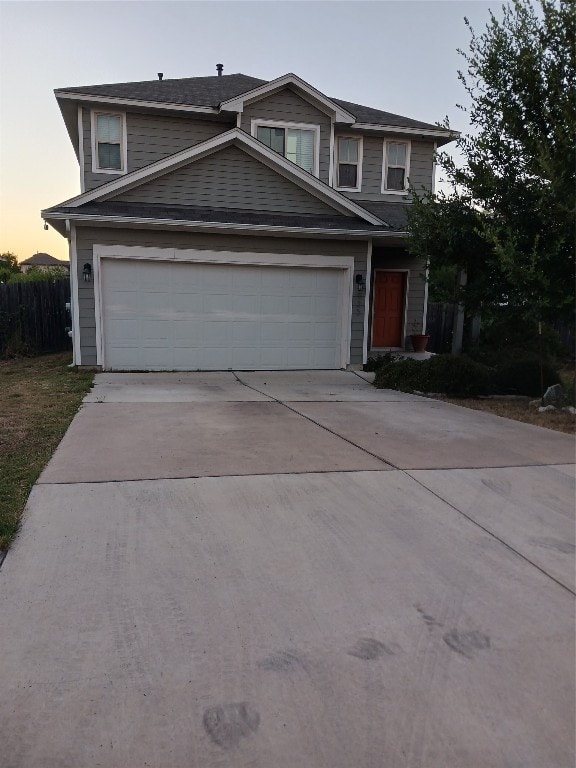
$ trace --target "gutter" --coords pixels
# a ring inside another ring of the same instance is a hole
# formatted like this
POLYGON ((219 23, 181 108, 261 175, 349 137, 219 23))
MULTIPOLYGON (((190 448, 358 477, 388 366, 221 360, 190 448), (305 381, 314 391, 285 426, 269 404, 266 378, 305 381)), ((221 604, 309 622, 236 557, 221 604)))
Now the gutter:
POLYGON ((319 227, 296 227, 280 226, 182 220, 119 216, 112 216, 81 214, 61 214, 42 211, 42 218, 48 221, 55 220, 67 220, 100 224, 140 225, 145 226, 159 226, 169 228, 192 229, 213 229, 229 231, 252 232, 276 234, 285 234, 337 236, 365 238, 370 237, 405 237, 407 233, 403 232, 384 230, 330 229, 319 227))

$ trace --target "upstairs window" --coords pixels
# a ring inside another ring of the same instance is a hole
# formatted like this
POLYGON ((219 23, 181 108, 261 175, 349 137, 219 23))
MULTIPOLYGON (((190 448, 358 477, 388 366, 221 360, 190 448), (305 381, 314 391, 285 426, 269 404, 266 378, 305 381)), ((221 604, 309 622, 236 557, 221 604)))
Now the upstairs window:
POLYGON ((360 191, 361 187, 362 142, 361 137, 337 137, 337 181, 336 185, 337 189, 352 191, 360 191))
POLYGON ((271 149, 297 165, 304 170, 317 176, 318 172, 319 130, 318 126, 303 126, 299 124, 287 123, 274 123, 267 121, 260 121, 252 123, 252 135, 271 149))
POLYGON ((394 192, 405 192, 407 187, 407 183, 409 168, 409 162, 410 146, 409 142, 405 142, 385 141, 384 147, 383 192, 389 191, 394 192))
POLYGON ((93 112, 92 129, 94 138, 93 147, 93 172, 126 173, 125 160, 126 149, 125 144, 125 120, 123 114, 93 112))

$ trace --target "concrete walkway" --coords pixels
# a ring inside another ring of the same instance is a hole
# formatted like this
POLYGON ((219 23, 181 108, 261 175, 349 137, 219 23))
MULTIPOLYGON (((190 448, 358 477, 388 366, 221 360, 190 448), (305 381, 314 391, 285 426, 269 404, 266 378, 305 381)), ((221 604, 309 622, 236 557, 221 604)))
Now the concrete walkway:
POLYGON ((0 570, 2 765, 12 768, 242 768, 574 768, 574 441, 568 436, 424 398, 377 390, 354 372, 307 373, 101 374, 30 497, 21 533, 0 570))

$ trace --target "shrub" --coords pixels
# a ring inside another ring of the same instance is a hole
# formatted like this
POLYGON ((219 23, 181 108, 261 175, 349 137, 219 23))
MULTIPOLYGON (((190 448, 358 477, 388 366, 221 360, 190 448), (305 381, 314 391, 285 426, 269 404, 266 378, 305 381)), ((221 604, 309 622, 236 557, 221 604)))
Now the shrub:
POLYGON ((542 364, 543 390, 541 392, 541 376, 540 361, 535 357, 526 357, 522 359, 512 359, 497 366, 495 383, 497 393, 502 394, 512 394, 538 397, 550 386, 560 383, 560 379, 556 370, 548 363, 542 364))
POLYGON ((363 367, 364 372, 374 372, 378 370, 381 366, 386 365, 394 361, 394 356, 390 353, 386 353, 383 355, 378 355, 374 357, 369 357, 363 367))
POLYGON ((538 323, 524 320, 520 322, 507 317, 503 317, 493 321, 485 327, 483 326, 479 344, 468 350, 469 356, 478 361, 491 366, 499 365, 513 359, 519 360, 529 358, 539 357, 541 349, 543 360, 553 365, 567 358, 567 351, 557 331, 543 322, 541 337, 538 331, 538 323))
POLYGON ((464 355, 438 355, 424 361, 418 361, 411 359, 403 359, 379 368, 374 382, 376 387, 396 389, 402 391, 417 391, 441 393, 454 396, 472 396, 489 393, 493 389, 494 373, 492 369, 475 361, 464 355))

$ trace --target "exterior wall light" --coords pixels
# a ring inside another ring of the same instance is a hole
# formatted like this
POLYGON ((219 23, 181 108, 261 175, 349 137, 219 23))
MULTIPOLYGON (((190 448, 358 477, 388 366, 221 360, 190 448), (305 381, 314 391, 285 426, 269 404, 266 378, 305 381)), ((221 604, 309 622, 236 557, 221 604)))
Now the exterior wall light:
POLYGON ((92 267, 90 263, 85 263, 83 269, 83 273, 82 271, 84 281, 87 282, 91 282, 92 280, 92 267))
POLYGON ((359 273, 355 275, 355 281, 358 292, 363 292, 365 284, 364 283, 364 279, 363 275, 359 273))

